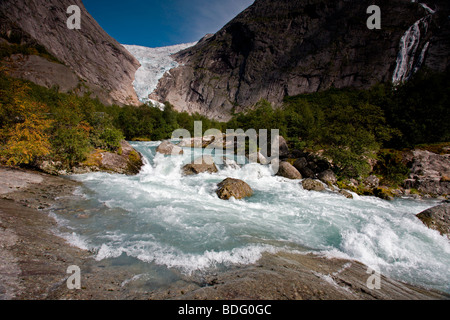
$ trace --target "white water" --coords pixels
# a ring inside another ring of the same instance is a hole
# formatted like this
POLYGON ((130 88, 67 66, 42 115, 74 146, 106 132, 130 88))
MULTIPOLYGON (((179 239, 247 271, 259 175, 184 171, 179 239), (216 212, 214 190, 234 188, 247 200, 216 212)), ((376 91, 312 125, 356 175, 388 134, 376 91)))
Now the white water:
POLYGON ((178 66, 178 63, 171 57, 173 54, 192 46, 196 43, 186 43, 188 44, 183 44, 165 47, 155 48, 151 48, 133 45, 124 45, 125 48, 140 62, 141 66, 137 71, 135 75, 134 87, 140 101, 146 103, 150 101, 149 96, 157 87, 159 81, 165 73, 178 66))
POLYGON ((256 262, 263 252, 275 252, 280 250, 311 251, 329 256, 337 256, 358 260, 391 277, 409 282, 450 292, 450 243, 445 237, 423 225, 414 215, 433 206, 436 202, 397 200, 390 202, 372 197, 360 197, 355 194, 355 199, 348 199, 331 191, 313 192, 303 190, 299 182, 274 176, 269 167, 251 163, 239 169, 221 168, 218 173, 184 177, 180 173, 181 166, 191 160, 190 149, 185 149, 184 156, 166 157, 155 153, 157 142, 132 142, 133 146, 145 155, 147 163, 138 176, 130 176, 96 173, 72 176, 84 185, 68 208, 55 208, 55 217, 65 229, 66 238, 74 245, 92 250, 99 261, 109 261, 125 257, 132 257, 150 265, 162 266, 190 273, 233 264, 246 264, 256 262), (227 177, 239 178, 247 182, 255 191, 254 196, 245 200, 221 201, 215 194, 216 184, 227 177))

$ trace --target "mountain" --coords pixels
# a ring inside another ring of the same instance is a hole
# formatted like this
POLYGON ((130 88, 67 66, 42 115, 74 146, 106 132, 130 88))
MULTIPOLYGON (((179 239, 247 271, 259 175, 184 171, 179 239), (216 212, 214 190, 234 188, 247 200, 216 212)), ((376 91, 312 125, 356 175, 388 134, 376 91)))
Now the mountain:
POLYGON ((246 9, 214 35, 203 38, 197 45, 175 54, 179 66, 164 75, 151 97, 159 101, 170 101, 179 111, 198 112, 211 118, 228 120, 232 112, 244 110, 263 98, 277 106, 281 105, 284 97, 320 91, 332 87, 341 88, 345 87, 368 88, 379 82, 403 82, 424 66, 433 71, 444 71, 449 69, 450 35, 449 2, 440 0, 423 3, 407 0, 339 0, 335 1, 313 0, 256 0, 253 5, 246 9), (368 30, 366 23, 370 15, 365 12, 372 3, 381 7, 381 30, 368 30))
POLYGON ((104 103, 109 104, 116 103, 122 105, 127 104, 138 105, 139 101, 133 87, 134 75, 140 64, 127 50, 103 30, 87 11, 81 0, 29 0, 25 1, 9 0, 0 0, 0 43, 27 45, 39 48, 43 48, 58 61, 50 61, 38 55, 31 55, 15 54, 5 59, 5 63, 11 75, 29 80, 48 87, 57 86, 62 91, 76 91, 82 93, 90 91, 104 103), (72 15, 67 13, 67 8, 72 5, 77 5, 81 11, 81 30, 67 28, 67 20, 72 15))

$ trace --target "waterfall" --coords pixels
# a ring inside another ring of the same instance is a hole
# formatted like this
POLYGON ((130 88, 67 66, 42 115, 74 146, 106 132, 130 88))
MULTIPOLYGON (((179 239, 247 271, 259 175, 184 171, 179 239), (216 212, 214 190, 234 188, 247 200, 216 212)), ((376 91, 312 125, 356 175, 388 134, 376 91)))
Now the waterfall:
POLYGON ((419 70, 425 58, 425 56, 429 46, 429 42, 424 46, 417 60, 415 60, 416 55, 421 39, 421 30, 424 30, 424 35, 428 32, 429 18, 436 12, 424 4, 419 3, 429 14, 415 22, 405 33, 400 39, 399 52, 397 56, 396 65, 393 75, 392 81, 394 84, 398 84, 409 79, 411 76, 419 70))

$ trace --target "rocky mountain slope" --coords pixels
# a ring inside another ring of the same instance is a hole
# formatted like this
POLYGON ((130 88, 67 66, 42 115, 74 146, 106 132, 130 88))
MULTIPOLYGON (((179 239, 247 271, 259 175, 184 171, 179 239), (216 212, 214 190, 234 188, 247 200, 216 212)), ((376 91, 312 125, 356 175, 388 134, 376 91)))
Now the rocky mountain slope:
POLYGON ((407 0, 378 1, 358 0, 341 0, 335 1, 313 0, 256 0, 254 4, 240 14, 214 35, 206 37, 195 46, 175 54, 180 66, 165 74, 151 98, 160 101, 170 101, 178 110, 201 113, 212 118, 227 120, 232 111, 239 111, 254 104, 263 97, 276 105, 280 105, 284 97, 323 90, 333 87, 339 88, 346 87, 367 88, 379 82, 397 82, 406 80, 415 72, 424 66, 432 70, 443 71, 449 67, 450 36, 449 2, 440 0, 423 3, 407 0), (367 7, 376 3, 381 9, 381 30, 369 30, 365 24, 368 18, 367 7))
POLYGON ((1 0, 0 5, 0 36, 9 42, 13 41, 23 43, 43 46, 52 55, 66 66, 48 61, 40 57, 16 55, 6 61, 7 67, 11 70, 11 74, 50 87, 56 85, 64 91, 72 90, 91 91, 105 103, 132 104, 137 105, 139 102, 133 87, 133 82, 136 71, 139 67, 139 62, 122 46, 102 29, 87 11, 81 0, 48 0, 44 1, 34 0, 23 1, 11 0, 1 0), (67 19, 72 15, 67 13, 67 8, 72 5, 77 5, 81 10, 81 30, 70 30, 67 26, 67 19), (33 66, 31 71, 29 65, 33 66))

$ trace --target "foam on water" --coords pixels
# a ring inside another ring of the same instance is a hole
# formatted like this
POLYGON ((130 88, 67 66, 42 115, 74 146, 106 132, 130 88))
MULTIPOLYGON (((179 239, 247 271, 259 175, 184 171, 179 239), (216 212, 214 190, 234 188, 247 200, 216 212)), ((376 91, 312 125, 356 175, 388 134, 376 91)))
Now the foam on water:
POLYGON ((231 264, 246 264, 256 262, 263 252, 275 252, 281 250, 311 251, 329 256, 337 256, 358 260, 394 278, 450 292, 450 242, 437 232, 427 228, 415 215, 437 203, 399 199, 391 202, 372 197, 357 197, 349 199, 331 191, 313 192, 304 190, 297 181, 274 176, 270 167, 257 164, 248 164, 239 169, 221 165, 218 173, 182 177, 180 168, 194 157, 190 149, 186 149, 183 156, 164 156, 155 152, 158 142, 132 142, 133 146, 145 156, 145 165, 138 176, 115 175, 104 173, 94 173, 74 176, 72 178, 83 182, 83 197, 78 197, 71 207, 84 208, 85 216, 81 220, 74 214, 55 215, 62 220, 73 242, 95 252, 96 260, 113 259, 125 255, 150 264, 162 265, 188 273, 231 264), (222 201, 215 193, 217 183, 228 177, 243 179, 255 190, 253 197, 242 200, 222 201))

